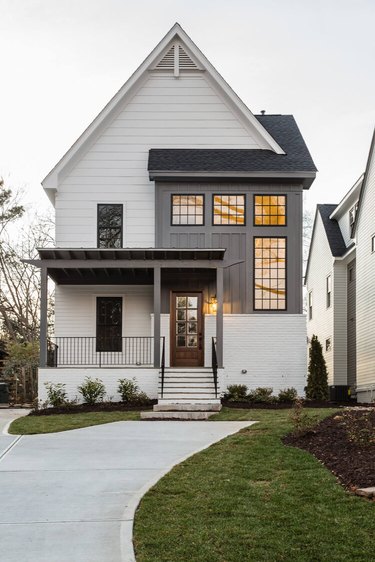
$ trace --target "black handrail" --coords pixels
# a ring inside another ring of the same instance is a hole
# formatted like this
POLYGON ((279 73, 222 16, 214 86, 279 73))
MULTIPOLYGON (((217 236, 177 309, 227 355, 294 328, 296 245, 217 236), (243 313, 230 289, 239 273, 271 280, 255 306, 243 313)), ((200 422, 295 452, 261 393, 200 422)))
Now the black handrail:
POLYGON ((218 395, 218 371, 217 350, 217 344, 216 337, 212 337, 212 367, 214 382, 215 394, 216 399, 218 395))
POLYGON ((161 372, 160 370, 161 378, 161 398, 163 398, 164 386, 165 365, 165 337, 163 336, 161 337, 162 343, 161 363, 161 372))

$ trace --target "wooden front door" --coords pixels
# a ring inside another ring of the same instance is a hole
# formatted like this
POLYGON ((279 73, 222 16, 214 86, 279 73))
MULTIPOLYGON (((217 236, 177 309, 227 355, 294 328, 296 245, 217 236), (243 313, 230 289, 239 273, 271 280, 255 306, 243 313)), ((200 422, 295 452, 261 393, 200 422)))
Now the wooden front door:
POLYGON ((202 293, 198 292, 172 292, 171 297, 171 366, 178 367, 198 367, 204 365, 204 352, 203 317, 202 308, 203 302, 202 293))

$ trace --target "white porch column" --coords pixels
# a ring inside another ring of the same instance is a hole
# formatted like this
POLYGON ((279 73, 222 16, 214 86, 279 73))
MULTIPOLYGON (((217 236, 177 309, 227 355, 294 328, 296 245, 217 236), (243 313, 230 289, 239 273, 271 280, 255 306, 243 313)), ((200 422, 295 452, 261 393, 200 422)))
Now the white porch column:
POLYGON ((41 291, 40 314, 40 359, 39 363, 41 368, 46 367, 47 359, 47 318, 48 296, 48 275, 46 267, 41 267, 40 273, 41 275, 41 291))
POLYGON ((161 297, 161 267, 154 267, 154 299, 153 303, 154 309, 154 367, 159 368, 160 366, 160 336, 161 332, 160 327, 161 297))
POLYGON ((219 368, 223 367, 223 298, 224 294, 223 287, 223 268, 219 266, 216 270, 216 294, 217 302, 216 325, 217 361, 219 368))

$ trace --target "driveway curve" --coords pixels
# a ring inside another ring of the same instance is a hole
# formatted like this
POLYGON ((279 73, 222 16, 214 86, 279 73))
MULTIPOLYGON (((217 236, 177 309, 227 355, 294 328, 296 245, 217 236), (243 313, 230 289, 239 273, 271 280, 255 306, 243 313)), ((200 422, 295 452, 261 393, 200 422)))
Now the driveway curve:
POLYGON ((132 530, 135 510, 142 495, 176 464, 214 443, 248 426, 254 422, 164 422, 124 421, 59 433, 20 437, 0 460, 0 477, 1 507, 0 512, 1 560, 8 562, 118 562, 133 562, 132 530))

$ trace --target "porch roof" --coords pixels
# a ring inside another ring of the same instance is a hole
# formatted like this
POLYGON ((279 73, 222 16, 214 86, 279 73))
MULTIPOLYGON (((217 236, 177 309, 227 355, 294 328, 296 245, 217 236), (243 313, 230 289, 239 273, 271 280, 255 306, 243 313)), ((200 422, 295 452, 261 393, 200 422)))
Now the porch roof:
POLYGON ((180 248, 133 248, 111 249, 87 248, 38 248, 40 259, 23 261, 40 268, 47 269, 49 277, 59 284, 153 284, 154 268, 183 270, 208 269, 215 269, 224 265, 224 260, 225 249, 215 248, 196 249, 180 248))

